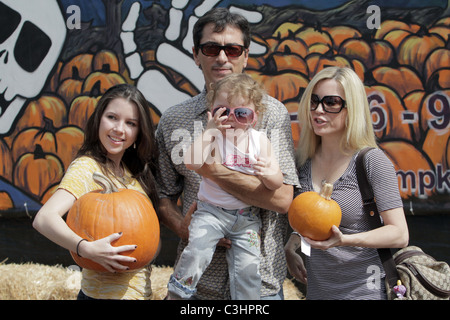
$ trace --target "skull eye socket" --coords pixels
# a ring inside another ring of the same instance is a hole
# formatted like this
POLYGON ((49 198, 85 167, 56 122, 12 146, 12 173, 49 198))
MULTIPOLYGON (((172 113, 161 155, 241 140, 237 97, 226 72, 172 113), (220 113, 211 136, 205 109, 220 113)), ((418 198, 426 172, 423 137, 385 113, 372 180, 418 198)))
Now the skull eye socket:
MULTIPOLYGON (((52 43, 50 38, 39 28, 34 24, 28 21, 25 21, 20 32, 14 48, 14 56, 16 61, 21 68, 30 73, 36 70, 45 58, 51 47, 52 43)), ((4 4, 0 2, 0 43, 4 42, 12 35, 19 25, 21 21, 21 15, 16 11, 4 4)))
POLYGON ((0 2, 0 43, 2 43, 8 39, 16 29, 21 21, 21 17, 19 13, 4 4, 0 2))
POLYGON ((26 21, 23 26, 18 37, 14 50, 14 56, 18 64, 27 72, 32 72, 36 70, 44 59, 51 47, 51 40, 42 30, 32 23, 28 21, 26 21))

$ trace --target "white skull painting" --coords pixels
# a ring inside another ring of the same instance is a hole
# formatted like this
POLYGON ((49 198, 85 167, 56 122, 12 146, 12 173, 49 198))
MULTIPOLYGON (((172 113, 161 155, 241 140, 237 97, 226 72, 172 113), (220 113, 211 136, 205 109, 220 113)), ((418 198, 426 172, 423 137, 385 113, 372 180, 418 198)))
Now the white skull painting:
POLYGON ((25 104, 26 99, 36 97, 41 91, 61 52, 67 34, 64 18, 56 0, 32 0, 28 1, 6 0, 0 0, 0 134, 7 133, 25 104))

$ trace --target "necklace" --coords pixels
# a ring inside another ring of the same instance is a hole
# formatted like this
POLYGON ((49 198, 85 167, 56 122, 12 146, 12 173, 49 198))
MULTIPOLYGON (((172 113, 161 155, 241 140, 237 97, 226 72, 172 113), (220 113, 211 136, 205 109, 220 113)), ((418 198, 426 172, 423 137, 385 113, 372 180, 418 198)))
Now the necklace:
POLYGON ((114 176, 116 180, 126 188, 127 188, 127 184, 131 183, 130 182, 130 176, 128 175, 126 170, 125 167, 122 162, 121 162, 118 168, 113 171, 114 176))

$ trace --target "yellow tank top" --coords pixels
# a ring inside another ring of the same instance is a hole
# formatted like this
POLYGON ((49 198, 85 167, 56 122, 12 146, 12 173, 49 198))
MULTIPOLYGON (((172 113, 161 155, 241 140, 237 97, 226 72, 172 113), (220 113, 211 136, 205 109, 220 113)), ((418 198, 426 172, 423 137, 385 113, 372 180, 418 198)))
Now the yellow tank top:
MULTIPOLYGON (((133 272, 119 273, 100 272, 86 269, 82 269, 81 289, 87 296, 98 299, 114 299, 141 300, 150 299, 152 294, 150 277, 151 273, 151 266, 149 265, 141 269, 133 272)), ((75 159, 68 168, 58 188, 64 189, 74 195, 76 199, 87 193, 101 188, 92 178, 93 172, 102 172, 100 167, 96 161, 87 156, 75 159)), ((112 179, 118 188, 125 188, 136 190, 146 195, 140 184, 136 179, 132 178, 129 170, 125 167, 125 174, 123 179, 119 180, 114 178, 112 179)))

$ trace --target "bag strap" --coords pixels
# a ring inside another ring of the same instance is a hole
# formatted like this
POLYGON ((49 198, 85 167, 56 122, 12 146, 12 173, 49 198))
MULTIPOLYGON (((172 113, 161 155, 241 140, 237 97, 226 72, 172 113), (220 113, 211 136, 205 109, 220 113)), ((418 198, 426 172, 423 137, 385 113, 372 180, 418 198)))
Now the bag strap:
MULTIPOLYGON (((362 197, 364 210, 368 217, 371 229, 374 229, 382 226, 381 220, 374 197, 372 188, 367 178, 365 167, 364 158, 365 154, 370 150, 375 148, 372 147, 366 147, 360 151, 356 159, 356 172, 359 186, 362 197)), ((391 250, 388 248, 378 248, 377 250, 386 273, 386 278, 391 288, 395 286, 398 279, 400 279, 396 268, 394 260, 393 261, 391 250)))

